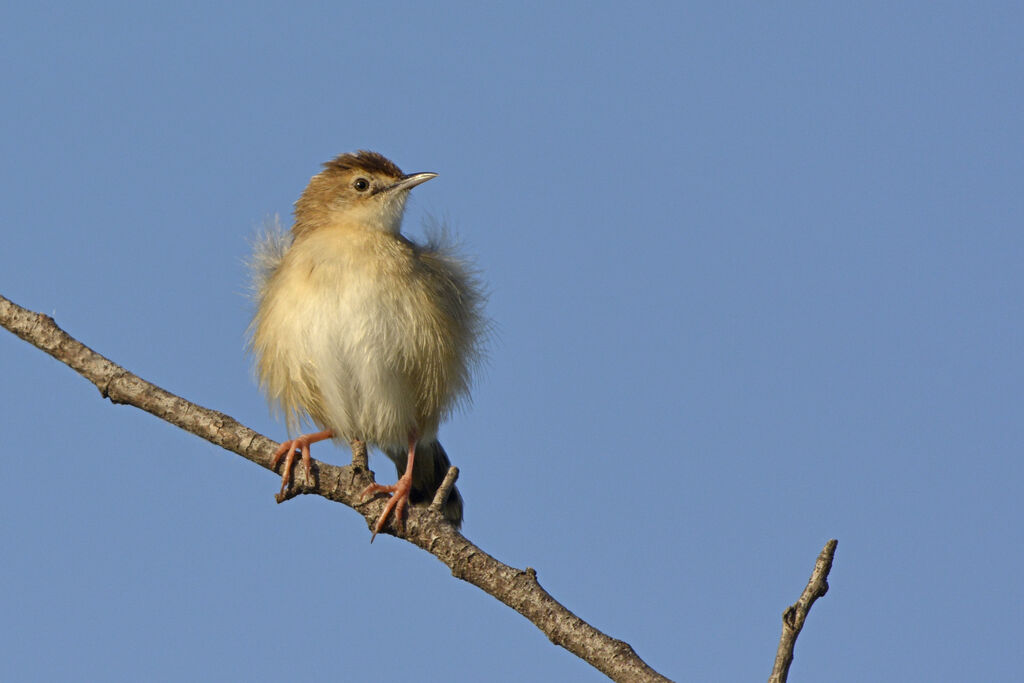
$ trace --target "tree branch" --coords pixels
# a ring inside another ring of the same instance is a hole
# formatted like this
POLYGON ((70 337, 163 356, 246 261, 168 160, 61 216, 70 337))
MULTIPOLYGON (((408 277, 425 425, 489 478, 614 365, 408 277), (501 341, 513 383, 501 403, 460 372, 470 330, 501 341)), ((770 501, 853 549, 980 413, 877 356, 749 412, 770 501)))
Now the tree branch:
MULTIPOLYGON (((449 524, 438 511, 425 506, 409 506, 403 538, 433 555, 450 568, 454 576, 473 584, 529 619, 555 644, 567 649, 617 682, 670 681, 649 667, 628 644, 603 634, 564 607, 539 585, 535 569, 520 570, 503 564, 471 543, 449 524)), ((242 425, 224 413, 203 408, 146 381, 75 340, 61 329, 51 317, 29 311, 0 296, 0 325, 59 360, 86 378, 114 403, 135 406, 268 469, 278 443, 242 425)), ((314 485, 307 485, 304 477, 297 477, 285 499, 301 494, 315 494, 353 508, 363 516, 371 529, 387 500, 379 497, 363 502, 359 494, 374 479, 367 466, 365 449, 355 452, 352 464, 340 467, 313 460, 314 485)), ((396 534, 390 526, 380 533, 396 534)), ((456 473, 449 473, 453 484, 456 473)))
POLYGON ((814 602, 826 594, 829 588, 827 581, 832 565, 838 541, 834 539, 828 541, 816 560, 815 567, 807 585, 796 603, 787 608, 782 615, 783 626, 774 666, 768 683, 786 683, 793 659, 795 644, 798 636, 802 629, 807 616, 814 602))

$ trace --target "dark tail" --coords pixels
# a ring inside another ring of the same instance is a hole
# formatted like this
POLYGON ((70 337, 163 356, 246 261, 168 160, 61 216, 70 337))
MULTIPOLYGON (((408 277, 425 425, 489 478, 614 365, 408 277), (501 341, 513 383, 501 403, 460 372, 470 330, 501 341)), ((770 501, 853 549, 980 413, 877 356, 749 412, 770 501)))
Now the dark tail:
MULTIPOLYGON (((432 442, 418 444, 414 461, 412 490, 410 496, 410 502, 428 504, 432 501, 450 466, 450 461, 444 449, 437 440, 432 442)), ((444 515, 456 528, 460 528, 463 517, 463 501, 457 487, 453 487, 442 509, 444 515)), ((407 460, 407 452, 400 450, 384 450, 385 454, 395 463, 398 476, 401 477, 404 473, 407 460)))

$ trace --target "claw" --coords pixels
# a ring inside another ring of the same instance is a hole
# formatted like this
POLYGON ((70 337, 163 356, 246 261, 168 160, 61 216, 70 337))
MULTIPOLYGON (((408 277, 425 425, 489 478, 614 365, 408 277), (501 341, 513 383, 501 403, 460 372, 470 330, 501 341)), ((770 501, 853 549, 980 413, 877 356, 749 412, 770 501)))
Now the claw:
POLYGON ((288 487, 292 480, 292 473, 294 466, 297 452, 301 453, 301 457, 305 481, 308 486, 313 486, 314 482, 311 470, 311 453, 310 448, 311 444, 328 439, 333 438, 333 431, 327 430, 311 434, 301 435, 296 438, 282 442, 272 457, 271 466, 275 471, 283 455, 285 460, 282 476, 281 490, 277 497, 279 502, 284 499, 288 487))
POLYGON ((404 534, 404 525, 403 514, 408 503, 412 487, 412 477, 418 432, 414 429, 410 431, 408 445, 408 456, 407 465, 404 473, 395 485, 370 484, 361 494, 362 499, 368 495, 382 492, 391 493, 392 495, 385 508, 375 524, 371 540, 371 544, 377 534, 382 530, 387 519, 394 510, 397 529, 404 534))
POLYGON ((382 530, 389 516, 394 512, 397 527, 404 535, 404 523, 403 514, 408 503, 412 487, 411 466, 395 485, 370 484, 361 494, 361 498, 374 494, 383 492, 392 494, 384 510, 376 522, 371 539, 371 544, 377 534, 382 530))

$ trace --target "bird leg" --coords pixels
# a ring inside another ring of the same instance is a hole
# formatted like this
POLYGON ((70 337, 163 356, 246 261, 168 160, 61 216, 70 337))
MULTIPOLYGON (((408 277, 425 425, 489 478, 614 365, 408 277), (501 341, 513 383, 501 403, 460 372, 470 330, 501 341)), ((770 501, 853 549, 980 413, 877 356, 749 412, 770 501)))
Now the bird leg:
POLYGON ((394 485, 388 486, 374 483, 365 488, 361 494, 361 499, 369 495, 382 492, 391 493, 392 495, 376 524, 371 539, 371 544, 375 537, 381 530, 390 514, 394 509, 396 524, 404 533, 403 513, 408 503, 412 485, 412 475, 418 434, 417 430, 411 430, 409 436, 409 447, 407 464, 404 473, 394 485))
POLYGON ((285 456, 285 462, 282 474, 282 482, 281 491, 278 497, 279 502, 284 499, 285 492, 291 480, 297 451, 301 452, 302 463, 306 482, 310 487, 314 484, 311 472, 311 464, 310 445, 323 440, 333 438, 333 433, 330 429, 316 433, 303 435, 296 438, 282 442, 272 458, 271 467, 275 472, 282 456, 285 456))

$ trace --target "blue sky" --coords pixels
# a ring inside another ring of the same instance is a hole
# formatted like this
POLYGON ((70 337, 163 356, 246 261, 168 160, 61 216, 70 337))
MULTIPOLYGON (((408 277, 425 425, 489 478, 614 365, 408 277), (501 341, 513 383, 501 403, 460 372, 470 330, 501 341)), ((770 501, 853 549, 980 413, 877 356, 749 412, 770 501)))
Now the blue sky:
MULTIPOLYGON (((825 540, 840 539, 829 595, 817 604, 799 641, 791 681, 1011 680, 1024 668, 1023 574, 1024 198, 1024 13, 1016 3, 699 4, 543 3, 504 6, 396 2, 226 5, 142 3, 6 7, 1 14, 0 294, 56 318, 76 338, 166 389, 228 414, 270 436, 283 437, 252 380, 242 346, 250 312, 245 294, 247 242, 267 215, 289 217, 291 205, 323 160, 361 147, 383 152, 406 170, 441 174, 413 192, 405 225, 415 237, 428 215, 448 221, 485 274, 496 333, 470 409, 441 428, 466 500, 466 535, 507 564, 536 567, 542 585, 591 624, 630 643, 654 668, 678 680, 766 680, 784 608, 797 597, 825 540)), ((111 405, 70 370, 6 333, 0 335, 0 407, 9 474, 0 505, 0 678, 7 680, 246 680, 601 681, 604 677, 553 644, 521 617, 448 573, 435 559, 389 536, 374 542, 356 513, 316 498, 275 505, 273 475, 134 409, 111 405)), ((315 456, 342 464, 350 456, 327 445, 315 456)), ((378 454, 370 465, 388 482, 393 468, 378 454)))

